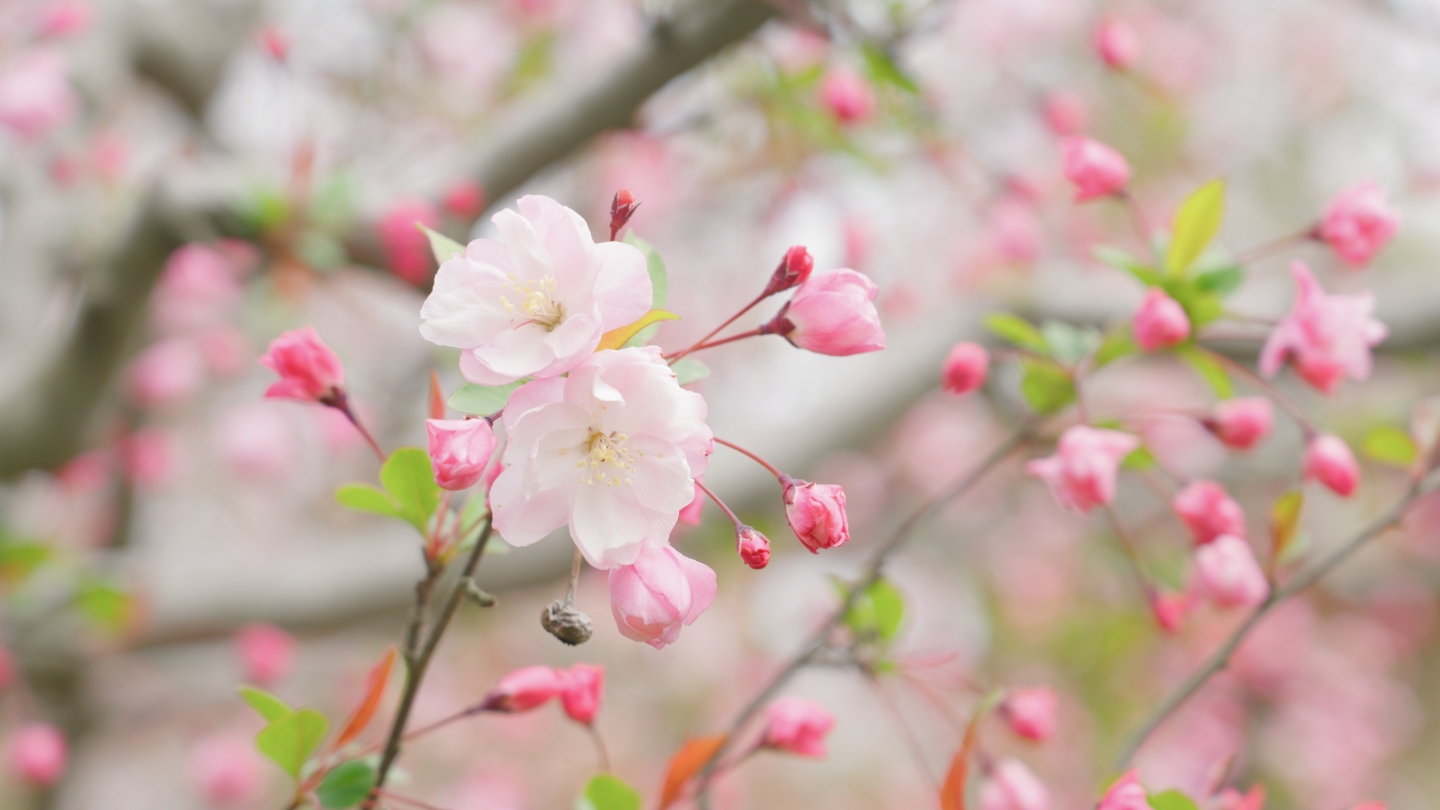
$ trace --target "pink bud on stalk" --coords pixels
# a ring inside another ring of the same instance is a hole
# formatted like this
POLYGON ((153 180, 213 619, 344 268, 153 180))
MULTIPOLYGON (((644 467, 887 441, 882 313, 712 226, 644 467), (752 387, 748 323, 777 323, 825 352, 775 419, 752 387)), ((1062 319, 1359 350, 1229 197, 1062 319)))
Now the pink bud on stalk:
POLYGON ((962 342, 953 347, 942 368, 942 386, 944 390, 957 395, 962 395, 978 389, 983 386, 987 378, 989 358, 988 352, 980 345, 970 342, 962 342))
POLYGON ((1125 457, 1140 445, 1139 439, 1127 433, 1079 425, 1067 429, 1057 444, 1057 452, 1049 457, 1033 460, 1027 464, 1026 471, 1045 481, 1061 506, 1086 514, 1097 506, 1107 504, 1114 498, 1119 468, 1125 457))
POLYGON ((768 564, 771 553, 770 541, 762 534, 751 526, 741 524, 737 529, 737 550, 743 562, 749 567, 757 570, 765 568, 768 564))
POLYGON ((1357 488, 1360 473, 1357 461, 1348 445, 1339 437, 1324 433, 1310 441, 1305 454, 1303 464, 1303 476, 1308 480, 1316 480, 1342 497, 1349 497, 1357 488))
POLYGON ((1172 501, 1172 508, 1192 532, 1196 545, 1204 545, 1222 535, 1233 535, 1242 537, 1246 535, 1245 516, 1241 508, 1218 483, 1206 480, 1195 480, 1179 492, 1172 501))
POLYGON ((591 725, 600 706, 604 688, 604 666, 582 663, 578 663, 565 670, 557 670, 561 688, 560 697, 565 712, 573 720, 584 725, 591 725))
POLYGON ((840 485, 818 484, 781 475, 781 482, 787 520, 797 537, 813 553, 841 546, 849 540, 845 493, 840 485))
POLYGON ((191 780, 209 803, 219 807, 232 807, 242 805, 252 799, 263 785, 265 777, 262 764, 252 744, 241 738, 218 736, 203 739, 194 745, 187 765, 191 780))
POLYGON ((1094 32, 1094 46, 1097 53, 1107 66, 1116 70, 1126 70, 1138 59, 1140 48, 1140 40, 1133 26, 1124 20, 1112 18, 1101 21, 1094 32))
POLYGON ((869 279, 854 270, 840 269, 813 274, 799 286, 791 301, 786 304, 772 321, 761 327, 761 334, 779 334, 799 348, 831 356, 845 356, 881 350, 885 345, 885 334, 873 302, 879 290, 869 279))
POLYGON ((235 645, 248 681, 263 686, 274 684, 287 676, 293 664, 295 644, 293 637, 282 629, 269 624, 251 624, 239 630, 235 638, 235 645))
POLYGON ((875 106, 874 92, 863 76, 844 66, 831 68, 822 80, 820 87, 820 99, 823 104, 840 122, 848 124, 866 120, 874 114, 875 106))
POLYGON ((1195 553, 1196 568, 1203 593, 1215 605, 1220 608, 1253 607, 1263 602, 1269 592, 1269 584, 1248 542, 1233 535, 1222 535, 1213 541, 1198 548, 1195 553))
POLYGON ((628 189, 620 189, 612 199, 610 227, 610 240, 615 241, 620 230, 624 228, 631 218, 640 204, 628 189))
POLYGON ((1189 337, 1191 330, 1189 318, 1181 305, 1158 287, 1151 287, 1132 319, 1132 330, 1137 344, 1147 353, 1181 344, 1189 337))
POLYGON ((813 271, 814 263, 813 258, 805 246, 793 246, 787 250, 782 260, 773 273, 761 296, 763 298, 800 285, 807 281, 813 271))
POLYGON ((995 763, 987 781, 982 784, 978 797, 980 810, 1048 810, 1051 802, 1049 792, 1028 767, 1018 760, 1011 758, 1004 758, 995 763))
POLYGON ((514 670, 502 678, 481 703, 480 710, 504 713, 524 712, 537 707, 561 695, 563 686, 561 677, 554 668, 536 665, 514 670))
POLYGON ((1105 144, 1084 136, 1070 136, 1061 140, 1062 173, 1077 189, 1076 202, 1082 202, 1097 198, 1118 194, 1124 190, 1130 179, 1130 168, 1124 157, 1105 144))
POLYGON ((999 708, 1000 715, 1016 735, 1029 740, 1040 742, 1050 739, 1055 733, 1058 701, 1054 692, 1047 688, 1016 688, 1009 691, 999 708))
POLYGON ((1330 246, 1346 264, 1355 267, 1366 265, 1387 245, 1397 230, 1399 218, 1376 183, 1368 181, 1347 188, 1334 198, 1326 208, 1315 234, 1330 246))
POLYGON ((1254 446, 1267 436, 1273 424, 1273 411, 1270 401, 1262 396, 1225 400, 1215 406, 1210 417, 1202 420, 1202 424, 1222 443, 1234 449, 1245 450, 1254 446))
POLYGON ((9 747, 9 762, 14 772, 29 784, 43 787, 55 784, 65 772, 68 756, 68 747, 64 736, 55 726, 41 723, 32 723, 21 727, 11 739, 9 747))
POLYGON ((834 717, 823 707, 811 701, 795 697, 784 697, 771 702, 765 710, 765 725, 761 747, 822 759, 827 753, 825 738, 834 726, 834 717))
POLYGON ((446 420, 429 418, 426 422, 428 442, 428 450, 437 484, 444 489, 455 491, 468 489, 483 477, 488 462, 497 444, 490 422, 484 419, 446 420))
POLYGON ((717 582, 715 572, 703 563, 687 558, 668 546, 643 550, 635 563, 610 569, 609 586, 613 616, 622 635, 633 640, 642 641, 660 649, 678 640, 682 627, 693 623, 714 599, 717 582))
POLYGON ((1138 772, 1132 769, 1126 773, 1109 787, 1095 810, 1151 810, 1145 789, 1139 782, 1138 772))
POLYGON ((307 326, 281 334, 271 342, 267 351, 257 362, 279 374, 281 379, 270 386, 264 395, 268 398, 285 398, 316 402, 338 408, 336 403, 344 401, 344 369, 338 357, 319 337, 312 326, 307 326))
POLYGON ((1189 595, 1184 593, 1174 593, 1156 592, 1151 595, 1149 601, 1151 610, 1158 626, 1167 633, 1177 632, 1181 627, 1192 605, 1192 601, 1189 595))

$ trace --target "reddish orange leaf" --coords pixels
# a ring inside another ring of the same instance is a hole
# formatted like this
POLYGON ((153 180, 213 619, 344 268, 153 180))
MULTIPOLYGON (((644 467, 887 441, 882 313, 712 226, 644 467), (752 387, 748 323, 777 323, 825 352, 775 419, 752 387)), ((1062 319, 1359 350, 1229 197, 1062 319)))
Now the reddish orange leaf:
POLYGON ((349 718, 333 744, 333 749, 337 749, 356 738, 368 725, 376 713, 385 690, 398 650, 392 645, 386 652, 379 663, 367 675, 366 694, 349 718))
POLYGON ((429 397, 429 414, 431 419, 444 419, 446 415, 446 399, 442 391, 440 379, 437 372, 432 369, 430 374, 429 397))
POLYGON ((710 759, 718 753, 726 740, 725 733, 688 740, 672 758, 667 769, 660 801, 660 810, 665 809, 681 798, 685 787, 710 759))
POLYGON ((977 711, 968 726, 960 747, 954 756, 942 784, 940 791, 941 810, 965 810, 965 796, 968 774, 968 765, 976 743, 979 724, 984 715, 984 711, 977 711))

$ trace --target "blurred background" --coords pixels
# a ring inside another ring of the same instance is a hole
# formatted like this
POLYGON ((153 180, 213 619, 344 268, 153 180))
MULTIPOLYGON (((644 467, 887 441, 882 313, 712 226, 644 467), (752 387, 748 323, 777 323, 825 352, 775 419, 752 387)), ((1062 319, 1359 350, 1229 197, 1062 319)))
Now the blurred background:
MULTIPOLYGON (((311 323, 345 362, 352 398, 385 447, 422 443, 429 371, 455 389, 457 355, 420 339, 418 311, 435 268, 417 219, 460 240, 490 234, 489 213, 543 192, 581 212, 604 239, 611 196, 627 187, 642 203, 630 226, 667 260, 673 312, 656 341, 668 350, 688 345, 756 295, 789 245, 808 245, 820 268, 853 267, 875 280, 890 345, 880 354, 828 359, 768 338, 708 351, 704 393, 716 434, 756 450, 790 473, 847 488, 853 541, 819 557, 789 539, 773 477, 721 448, 706 481, 776 543, 771 566, 757 573, 736 563, 730 525, 713 507, 675 543, 720 573, 717 603, 663 653, 621 638, 610 621, 603 575, 584 573, 578 603, 597 620, 592 642, 567 649, 539 629, 540 607, 563 595, 571 548, 562 536, 486 559, 479 581, 500 603, 463 609, 415 713, 422 724, 478 700, 502 673, 527 664, 604 663, 609 687, 599 721, 619 774, 654 797, 668 758, 687 737, 719 731, 835 605, 834 577, 853 577, 891 526, 967 471, 1024 416, 1015 378, 998 370, 984 394, 958 400, 937 390, 944 353, 996 309, 1096 326, 1129 317, 1141 288, 1091 257, 1097 243, 1142 250, 1120 205, 1075 205, 1059 170, 1058 137, 1087 132, 1130 158, 1139 206, 1157 224, 1198 184, 1223 176, 1231 189, 1221 243, 1233 253, 1307 227, 1338 189, 1373 178, 1402 212, 1401 235, 1369 271, 1347 271, 1323 248, 1306 244, 1255 265, 1231 305, 1272 320, 1293 296, 1287 260, 1306 258, 1332 291, 1374 290, 1390 332, 1371 382, 1330 397, 1290 390, 1320 423, 1348 437, 1386 420, 1402 426, 1440 380, 1433 362, 1440 322, 1440 4, 1429 0, 298 0, 0 0, 0 636, 13 664, 0 699, 0 739, 41 718, 65 729, 73 757, 63 781, 44 791, 0 775, 0 806, 20 808, 282 808, 288 782, 249 746, 261 721, 234 696, 237 683, 259 681, 291 702, 343 716, 384 647, 397 639, 422 559, 406 527, 339 507, 337 485, 375 479, 377 464, 357 432, 332 410, 260 398, 271 377, 254 360, 278 332, 311 323), (1117 21, 1134 34, 1133 54, 1107 62, 1096 33, 1117 21)), ((1159 632, 1105 524, 1064 513, 1017 462, 923 530, 890 571, 907 607, 892 674, 874 683, 843 667, 809 670, 786 690, 819 701, 839 718, 825 761, 761 756, 717 787, 724 808, 929 808, 970 706, 992 685, 1049 686, 1061 695, 1059 738, 1040 748, 991 734, 990 755, 1020 756, 1050 788, 1056 808, 1088 808, 1123 735, 1236 624, 1236 614, 1200 611, 1176 634, 1159 632)), ((1369 797, 1409 810, 1440 804, 1436 604, 1440 503, 1267 621, 1227 671, 1155 736, 1138 760, 1147 785, 1208 796, 1216 785, 1266 784, 1271 808, 1340 808, 1369 797)), ((459 723, 406 751, 404 791, 446 810, 567 807, 597 765, 586 735, 549 710, 459 723)), ((1286 422, 1260 451, 1237 459, 1190 420, 1155 418, 1136 426, 1166 470, 1225 482, 1262 534, 1270 503, 1294 483, 1301 434, 1286 422)), ((1095 414, 1194 412, 1213 399, 1203 382, 1171 361, 1118 366, 1089 394, 1095 414)), ((1302 549, 1336 543, 1405 487, 1403 474, 1370 466, 1359 495, 1343 503, 1316 495, 1301 524, 1302 549)), ((1163 502, 1126 477, 1119 503, 1163 576, 1180 586, 1187 542, 1163 502)), ((1263 330, 1229 347, 1252 362, 1263 330)))

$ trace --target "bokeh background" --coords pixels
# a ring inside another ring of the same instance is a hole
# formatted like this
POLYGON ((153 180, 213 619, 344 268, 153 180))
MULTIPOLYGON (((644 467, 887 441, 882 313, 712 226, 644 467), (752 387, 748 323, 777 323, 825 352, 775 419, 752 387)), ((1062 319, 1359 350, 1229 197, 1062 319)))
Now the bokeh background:
MULTIPOLYGON (((854 540, 821 557, 788 540, 773 477, 722 448, 706 481, 776 543, 774 560, 760 573, 737 564, 729 525, 713 507, 675 543, 720 572, 717 603, 664 652, 620 638, 609 618, 603 575, 584 573, 578 601, 598 625, 589 645, 567 649, 539 629, 540 607, 562 595, 571 551, 563 536, 487 559, 480 579, 499 605, 464 609, 416 710, 419 723, 475 701, 508 669, 534 663, 602 662, 609 687, 599 722, 621 775, 654 797, 667 759, 686 737, 718 731, 836 603, 832 577, 853 577, 890 527, 972 467, 1025 413, 1013 376, 998 368, 985 393, 960 400, 937 390, 940 360, 993 309, 1099 326, 1129 316, 1142 290, 1090 254, 1097 242, 1140 249, 1121 206, 1074 204, 1059 171, 1058 137, 1084 131, 1117 147, 1135 166, 1138 203, 1157 224, 1200 182, 1224 176, 1231 192, 1221 243, 1234 252, 1308 226, 1335 191, 1366 178, 1380 183, 1403 215, 1401 234, 1371 270, 1355 273, 1310 244, 1255 265, 1232 307, 1272 319, 1291 299, 1288 258, 1309 260, 1332 290, 1373 289, 1392 337, 1381 347, 1374 380, 1330 398, 1291 390, 1322 424, 1353 438, 1381 421, 1403 426, 1440 379, 1433 364, 1440 317, 1440 6, 1431 0, 851 0, 2 0, 0 33, 0 632, 20 671, 0 698, 0 737, 39 717, 66 728, 74 757, 65 780, 46 792, 0 776, 0 806, 89 809, 281 808, 287 781, 248 747, 260 722, 234 695, 247 677, 235 634, 258 623, 281 627, 299 642, 270 689, 339 717, 358 695, 366 669, 398 635, 422 560, 405 526, 340 508, 335 487, 375 476, 377 463, 344 418, 320 408, 260 398, 270 377, 253 360, 279 331, 311 323, 344 360, 354 401, 385 447, 421 443, 429 372, 457 387, 456 356, 420 339, 417 314, 434 267, 416 219, 461 239, 489 234, 488 215, 524 193, 545 193, 580 211, 604 239, 611 196, 623 186, 643 202, 630 226, 666 258, 674 321, 656 339, 666 349, 687 345, 754 296, 788 245, 808 245, 821 268, 855 267, 878 283, 889 348, 847 360, 804 353, 773 337, 708 351, 706 395, 715 433, 762 453, 790 473, 846 487, 854 540), (1105 66, 1092 39, 1107 19, 1133 27, 1140 55, 1126 71, 1105 66), (217 805, 217 769, 246 786, 217 805)), ((846 666, 808 671, 786 690, 821 702, 839 718, 825 761, 760 756, 718 787, 721 807, 928 808, 970 706, 991 686, 1047 685, 1061 694, 1060 737, 1041 748, 989 734, 989 754, 1020 756, 1050 787, 1056 808, 1089 807, 1123 734, 1233 626, 1238 616, 1202 610, 1176 635, 1158 631, 1105 524, 1063 513, 1017 463, 926 527, 890 572, 907 605, 895 672, 874 685, 846 666)), ((1410 810, 1440 804, 1436 598, 1440 503, 1265 622, 1231 668, 1163 728, 1138 759, 1147 784, 1208 795, 1212 785, 1265 783, 1271 807, 1328 810, 1370 797, 1410 810)), ((404 791, 448 810, 566 807, 597 766, 589 740, 555 710, 460 723, 407 751, 404 791)), ((1138 427, 1166 469, 1225 481, 1263 534, 1268 505, 1294 482, 1301 434, 1285 423, 1260 452, 1237 459, 1176 411, 1205 407, 1212 395, 1186 368, 1159 359, 1117 367, 1090 394, 1096 413, 1156 412, 1138 427)), ((1405 486, 1402 474, 1369 466, 1355 499, 1311 498, 1301 530, 1306 549, 1336 543, 1405 486)), ((1125 478, 1120 503, 1163 575, 1179 586, 1187 540, 1139 478, 1125 478)), ((1253 360, 1261 329, 1226 344, 1238 359, 1253 360)))

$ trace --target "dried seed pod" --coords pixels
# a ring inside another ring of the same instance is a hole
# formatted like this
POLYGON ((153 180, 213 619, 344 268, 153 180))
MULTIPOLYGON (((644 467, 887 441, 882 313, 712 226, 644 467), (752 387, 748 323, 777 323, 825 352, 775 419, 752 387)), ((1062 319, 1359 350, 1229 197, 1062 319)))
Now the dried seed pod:
POLYGON ((576 646, 589 640, 593 631, 593 623, 589 616, 579 610, 572 604, 568 604, 563 600, 554 600, 542 610, 541 623, 545 630, 567 645, 576 646))

